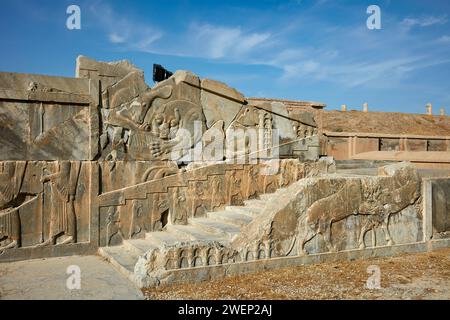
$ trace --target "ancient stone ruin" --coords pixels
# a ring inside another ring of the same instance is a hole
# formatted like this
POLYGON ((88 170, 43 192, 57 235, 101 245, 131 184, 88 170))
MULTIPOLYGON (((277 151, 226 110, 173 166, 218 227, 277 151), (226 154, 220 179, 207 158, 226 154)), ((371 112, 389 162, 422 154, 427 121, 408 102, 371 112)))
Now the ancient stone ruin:
POLYGON ((289 101, 245 98, 241 93, 221 82, 200 78, 189 71, 177 71, 170 77, 150 88, 145 82, 143 71, 126 61, 105 63, 79 56, 77 62, 75 78, 9 73, 0 73, 0 262, 67 255, 101 254, 141 288, 181 282, 198 281, 296 264, 397 254, 402 252, 421 251, 450 245, 450 181, 448 173, 449 136, 412 138, 417 140, 434 141, 439 150, 425 148, 420 155, 424 160, 384 159, 380 139, 398 139, 373 133, 353 134, 324 130, 323 104, 305 103, 299 106, 289 101), (357 158, 358 150, 376 152, 374 158, 357 158), (434 162, 425 159, 427 151, 440 153, 434 162), (432 175, 423 171, 428 165, 439 173, 432 175), (359 137, 370 139, 362 143, 359 137))

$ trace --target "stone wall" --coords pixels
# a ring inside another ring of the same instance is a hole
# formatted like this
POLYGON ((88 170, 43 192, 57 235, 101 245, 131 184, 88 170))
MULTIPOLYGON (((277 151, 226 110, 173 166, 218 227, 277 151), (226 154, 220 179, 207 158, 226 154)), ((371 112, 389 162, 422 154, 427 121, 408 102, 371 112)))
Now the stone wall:
POLYGON ((361 248, 422 241, 421 186, 420 179, 412 166, 400 164, 387 166, 377 177, 323 177, 306 179, 296 183, 283 194, 284 199, 283 204, 273 204, 265 210, 273 213, 259 217, 260 220, 249 226, 248 232, 243 232, 242 237, 235 240, 236 248, 249 241, 256 241, 256 233, 251 229, 257 226, 267 226, 264 237, 270 238, 274 249, 272 256, 320 253, 332 251, 340 251, 361 248))
MULTIPOLYGON (((367 247, 373 248, 424 242, 423 218, 422 183, 413 165, 401 163, 380 168, 379 175, 372 177, 317 176, 299 180, 276 194, 276 200, 267 204, 253 221, 242 229, 238 236, 227 245, 210 242, 185 243, 151 250, 141 256, 135 268, 135 281, 140 286, 151 286, 173 283, 177 270, 187 268, 186 277, 193 274, 189 268, 198 266, 190 264, 182 265, 179 260, 185 258, 194 264, 195 252, 201 253, 202 259, 199 266, 208 267, 233 264, 241 264, 241 272, 245 272, 249 262, 294 256, 312 255, 353 250, 361 250, 367 247)), ((199 269, 198 278, 204 272, 199 269)), ((205 270, 209 275, 213 272, 205 270)))
POLYGON ((287 186, 300 179, 332 170, 326 161, 304 163, 297 160, 273 160, 265 163, 240 165, 227 163, 207 164, 196 163, 180 169, 174 162, 126 161, 0 161, 0 168, 0 261, 5 261, 35 257, 92 252, 99 246, 119 245, 124 239, 144 238, 147 232, 160 231, 168 224, 186 224, 189 218, 203 216, 209 211, 217 211, 230 204, 239 205, 245 200, 257 197, 261 194, 273 192, 279 188, 287 186))
POLYGON ((76 78, 10 73, 0 73, 0 261, 75 253, 94 252, 98 246, 119 244, 123 239, 144 237, 145 232, 161 230, 167 223, 184 224, 191 217, 268 192, 299 179, 314 166, 319 154, 319 143, 316 123, 307 113, 292 115, 282 103, 248 103, 242 94, 223 83, 209 79, 202 79, 189 71, 178 71, 170 78, 150 87, 145 82, 143 71, 126 61, 100 62, 81 56, 77 58, 76 78), (292 168, 286 169, 286 161, 270 175, 260 175, 261 166, 272 159, 278 163, 279 158, 297 159, 292 168), (299 160, 311 160, 313 164, 301 164, 299 160))
POLYGON ((91 160, 95 155, 98 143, 95 139, 97 133, 95 130, 98 126, 98 119, 94 97, 96 93, 91 81, 86 79, 79 79, 7 73, 0 73, 0 160, 91 160))
POLYGON ((223 83, 209 79, 201 79, 189 71, 177 71, 172 77, 159 83, 152 88, 145 83, 143 72, 127 61, 111 62, 98 62, 81 55, 77 60, 76 78, 69 78, 9 73, 0 73, 0 160, 128 160, 145 160, 152 161, 167 160, 200 161, 221 160, 232 157, 243 157, 250 153, 254 158, 268 158, 274 153, 281 157, 296 157, 306 160, 316 160, 319 154, 319 144, 316 122, 307 112, 291 115, 284 104, 277 102, 248 103, 241 93, 223 83), (216 148, 219 154, 212 159, 206 157, 204 150, 207 146, 216 148), (227 135, 239 141, 238 151, 233 148, 227 148, 227 135))
POLYGON ((138 238, 144 238, 146 232, 160 231, 168 224, 187 224, 189 218, 205 216, 207 212, 221 210, 228 205, 242 205, 245 200, 256 198, 261 194, 274 192, 279 188, 285 187, 307 176, 327 172, 329 165, 323 161, 315 163, 303 163, 296 160, 283 160, 253 165, 244 165, 221 163, 210 165, 195 164, 179 170, 175 165, 149 166, 149 162, 116 162, 114 170, 110 170, 111 163, 105 162, 100 164, 101 185, 107 186, 118 183, 116 176, 120 179, 120 184, 125 187, 103 192, 98 198, 100 225, 100 246, 119 244, 125 239, 138 238), (124 176, 133 178, 125 182, 124 176))
MULTIPOLYGON (((346 251, 367 247, 390 247, 394 244, 416 243, 436 237, 446 237, 448 230, 448 183, 444 181, 427 182, 425 188, 414 167, 404 163, 383 167, 377 176, 356 176, 334 175, 334 162, 330 159, 319 159, 321 148, 318 127, 313 116, 300 110, 293 112, 281 102, 247 101, 241 93, 218 81, 203 79, 188 71, 176 71, 173 76, 150 87, 145 83, 143 72, 128 62, 99 62, 80 56, 77 61, 77 78, 68 78, 0 73, 0 261, 77 254, 94 253, 100 247, 126 245, 128 240, 145 238, 146 233, 164 230, 166 226, 187 224, 189 219, 205 216, 207 212, 220 210, 229 205, 243 205, 244 201, 275 192, 265 208, 228 243, 210 241, 184 242, 151 250, 140 256, 135 269, 136 282, 142 286, 170 283, 170 275, 182 269, 246 263, 259 260, 346 251)), ((342 154, 341 146, 346 145, 348 154, 369 151, 374 148, 396 149, 397 141, 379 140, 393 137, 370 137, 366 140, 336 135, 337 154, 342 154)), ((419 137, 406 142, 403 136, 398 145, 420 150, 425 145, 419 137)), ((427 148, 440 149, 443 144, 436 139, 427 139, 427 148)))
POLYGON ((430 183, 432 183, 432 216, 433 236, 434 238, 449 237, 450 235, 450 179, 436 179, 430 183))
POLYGON ((358 133, 341 133, 325 132, 324 154, 331 156, 338 160, 352 159, 355 155, 366 152, 387 151, 400 151, 423 152, 431 151, 446 152, 450 151, 450 137, 415 136, 399 135, 370 134, 358 133))
POLYGON ((96 83, 100 82, 100 116, 102 124, 99 130, 99 159, 110 160, 145 160, 154 161, 167 160, 192 162, 197 161, 224 160, 224 158, 243 157, 263 158, 272 157, 274 152, 281 157, 297 157, 303 160, 316 160, 319 154, 319 143, 316 123, 308 113, 290 114, 285 104, 274 102, 249 103, 241 93, 223 83, 210 79, 202 79, 189 71, 178 71, 170 78, 160 82, 151 88, 145 84, 143 72, 125 61, 107 63, 95 61, 82 56, 77 59, 77 75, 84 79, 90 79, 96 83), (208 146, 217 152, 213 159, 205 150, 208 146), (227 145, 235 140, 233 147, 227 145))
POLYGON ((0 260, 11 260, 45 256, 92 252, 92 237, 91 232, 94 226, 93 222, 94 218, 91 213, 91 199, 95 191, 92 187, 92 170, 93 162, 60 160, 61 161, 0 161, 0 260))
POLYGON ((433 136, 384 134, 385 133, 343 132, 333 132, 325 131, 322 140, 322 148, 321 153, 331 156, 337 160, 349 160, 353 159, 376 160, 401 161, 410 161, 414 163, 419 167, 425 169, 443 169, 450 170, 450 136, 433 136))

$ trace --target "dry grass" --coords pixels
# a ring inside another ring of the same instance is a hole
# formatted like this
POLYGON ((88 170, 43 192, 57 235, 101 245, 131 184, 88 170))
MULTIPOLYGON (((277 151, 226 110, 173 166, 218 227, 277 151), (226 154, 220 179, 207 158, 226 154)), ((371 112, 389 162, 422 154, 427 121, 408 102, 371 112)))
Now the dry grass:
POLYGON ((284 269, 227 278, 222 280, 144 290, 147 299, 450 299, 450 248, 429 253, 411 254, 388 258, 380 258, 374 259, 292 267, 284 269), (366 268, 371 265, 376 265, 380 267, 381 273, 381 289, 366 289, 365 285, 369 275, 366 268))

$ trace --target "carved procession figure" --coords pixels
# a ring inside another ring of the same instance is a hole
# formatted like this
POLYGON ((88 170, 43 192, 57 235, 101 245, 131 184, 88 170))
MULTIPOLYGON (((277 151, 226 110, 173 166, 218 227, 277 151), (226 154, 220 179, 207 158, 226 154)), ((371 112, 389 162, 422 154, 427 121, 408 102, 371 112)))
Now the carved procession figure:
POLYGON ((80 168, 80 162, 60 161, 55 163, 55 165, 57 172, 43 176, 41 180, 43 183, 50 182, 51 190, 51 194, 50 227, 48 239, 39 245, 49 245, 75 243, 77 240, 77 228, 75 208, 74 204, 75 200, 76 190, 80 168), (65 239, 58 243, 57 244, 57 239, 65 235, 65 239))
POLYGON ((18 247, 21 246, 20 221, 18 209, 23 202, 19 198, 20 190, 26 166, 26 162, 22 161, 16 162, 6 162, 0 164, 0 254, 7 249, 18 247))

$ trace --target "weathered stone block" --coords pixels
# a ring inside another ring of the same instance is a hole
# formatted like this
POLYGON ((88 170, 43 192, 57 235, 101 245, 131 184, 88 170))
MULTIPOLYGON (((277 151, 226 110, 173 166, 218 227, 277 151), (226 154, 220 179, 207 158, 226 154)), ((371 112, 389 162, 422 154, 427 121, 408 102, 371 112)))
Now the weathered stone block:
POLYGON ((443 179, 441 180, 434 180, 432 183, 432 213, 433 235, 439 236, 436 234, 450 232, 450 179, 443 179))
POLYGON ((399 151, 400 149, 400 139, 382 138, 380 140, 380 151, 399 151))
POLYGON ((238 113, 241 109, 244 103, 244 98, 242 94, 220 82, 209 79, 203 79, 201 83, 202 90, 201 91, 201 102, 206 120, 206 124, 208 128, 214 125, 217 121, 224 120, 224 128, 227 129, 238 113))

